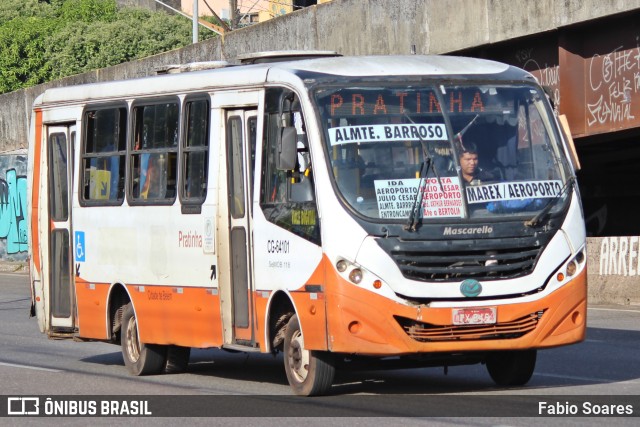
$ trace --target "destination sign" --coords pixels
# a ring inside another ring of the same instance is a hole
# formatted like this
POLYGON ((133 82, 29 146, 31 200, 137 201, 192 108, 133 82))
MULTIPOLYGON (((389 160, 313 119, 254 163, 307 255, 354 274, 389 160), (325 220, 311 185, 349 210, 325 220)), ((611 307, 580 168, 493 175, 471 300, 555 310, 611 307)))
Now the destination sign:
POLYGON ((439 97, 433 89, 347 89, 340 90, 319 99, 329 116, 333 117, 377 115, 417 114, 442 113, 443 107, 442 102, 447 113, 481 113, 486 112, 511 113, 515 110, 512 98, 503 99, 498 96, 491 96, 496 94, 496 90, 481 90, 478 86, 469 87, 446 89, 442 88, 439 97))
POLYGON ((389 124, 383 125, 348 126, 329 128, 329 139, 332 146, 341 144, 354 143, 387 142, 390 141, 419 141, 448 140, 446 128, 444 124, 389 124))

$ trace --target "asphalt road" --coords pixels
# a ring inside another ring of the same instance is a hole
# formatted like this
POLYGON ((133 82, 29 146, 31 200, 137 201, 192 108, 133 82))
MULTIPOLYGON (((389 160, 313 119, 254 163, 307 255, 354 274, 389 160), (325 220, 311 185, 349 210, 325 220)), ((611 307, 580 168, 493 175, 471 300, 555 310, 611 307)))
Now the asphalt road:
MULTIPOLYGON (((215 349, 193 350, 188 374, 130 377, 126 372, 119 346, 104 343, 49 340, 39 332, 35 319, 29 319, 28 275, 0 273, 0 392, 6 401, 7 396, 48 396, 71 395, 79 399, 89 396, 126 396, 131 399, 160 395, 154 406, 163 414, 175 404, 179 414, 190 416, 184 404, 191 401, 195 415, 223 414, 224 418, 186 418, 188 424, 226 425, 246 425, 260 417, 259 425, 281 425, 283 421, 274 415, 304 417, 306 425, 326 425, 329 416, 332 423, 351 426, 370 425, 373 417, 376 425, 422 425, 430 415, 440 417, 428 420, 432 425, 492 425, 599 425, 606 421, 602 418, 561 417, 540 419, 527 417, 540 411, 539 402, 546 401, 555 408, 577 405, 581 412, 584 402, 632 405, 633 416, 606 418, 608 425, 634 425, 640 414, 640 306, 589 307, 587 340, 574 346, 539 351, 535 375, 526 387, 505 389, 496 387, 482 365, 450 367, 446 376, 442 368, 429 368, 383 371, 338 372, 331 396, 325 398, 293 399, 282 366, 282 358, 269 355, 230 353, 215 349)), ((51 424, 52 419, 14 417, 0 419, 0 424, 21 425, 51 424)), ((80 418, 56 418, 54 424, 86 425, 89 420, 80 418)), ((156 424, 174 425, 178 418, 152 418, 156 424)), ((144 424, 151 419, 128 419, 127 424, 144 424)), ((91 423, 107 423, 115 419, 91 418, 91 423)), ((541 413, 549 415, 547 405, 541 413)))

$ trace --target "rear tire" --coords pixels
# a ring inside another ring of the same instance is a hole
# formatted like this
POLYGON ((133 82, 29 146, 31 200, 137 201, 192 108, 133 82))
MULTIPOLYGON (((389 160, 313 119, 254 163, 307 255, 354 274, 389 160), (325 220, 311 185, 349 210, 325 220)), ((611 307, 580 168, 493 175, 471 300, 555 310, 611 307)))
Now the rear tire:
POLYGON ((173 374, 182 373, 187 370, 189 361, 191 348, 174 345, 169 345, 171 346, 167 346, 167 352, 166 361, 164 366, 163 373, 168 374, 173 374))
POLYGON ((123 310, 121 334, 121 346, 125 365, 130 373, 136 376, 153 374, 157 374, 161 372, 165 365, 166 355, 166 347, 161 345, 145 344, 139 341, 139 337, 136 316, 132 304, 128 303, 123 310))
POLYGON ((503 351, 494 353, 489 356, 486 362, 487 369, 491 377, 496 384, 500 386, 520 386, 526 384, 532 376, 535 368, 537 352, 536 350, 525 350, 523 351, 503 351))
POLYGON ((296 395, 305 396, 324 395, 331 388, 335 374, 335 368, 333 358, 331 353, 305 349, 303 338, 297 315, 293 315, 288 322, 284 342, 284 362, 286 375, 289 383, 296 395))

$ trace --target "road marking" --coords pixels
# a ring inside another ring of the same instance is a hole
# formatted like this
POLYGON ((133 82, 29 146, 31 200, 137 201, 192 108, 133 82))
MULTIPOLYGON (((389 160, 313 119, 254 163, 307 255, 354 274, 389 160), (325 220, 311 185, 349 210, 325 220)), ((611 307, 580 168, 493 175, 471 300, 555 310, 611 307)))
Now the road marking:
POLYGON ((588 308, 588 310, 608 311, 621 312, 631 312, 640 314, 640 310, 636 310, 618 309, 600 308, 596 308, 590 307, 592 308, 588 308))
POLYGON ((60 370, 38 367, 25 365, 15 364, 10 363, 0 362, 0 366, 4 366, 21 368, 28 369, 44 371, 49 372, 61 372, 60 370))
POLYGON ((634 379, 630 380, 616 380, 599 378, 576 376, 562 375, 539 373, 534 372, 534 376, 550 377, 554 378, 567 379, 588 382, 608 383, 627 384, 640 384, 640 381, 634 379))
POLYGON ((533 372, 535 376, 551 377, 554 378, 568 379, 582 381, 592 382, 607 383, 616 382, 616 381, 605 379, 588 377, 561 375, 552 374, 538 373, 533 372))

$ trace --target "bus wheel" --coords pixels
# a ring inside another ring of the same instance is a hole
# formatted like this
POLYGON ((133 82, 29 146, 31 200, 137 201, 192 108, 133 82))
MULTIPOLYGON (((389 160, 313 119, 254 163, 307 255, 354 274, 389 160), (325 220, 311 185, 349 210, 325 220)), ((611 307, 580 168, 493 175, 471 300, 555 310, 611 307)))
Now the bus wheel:
POLYGON ((170 374, 175 374, 185 372, 187 369, 189 361, 191 348, 174 345, 167 346, 167 352, 166 361, 163 369, 163 373, 170 374))
POLYGON ((497 352, 489 356, 486 362, 487 369, 491 377, 496 384, 502 386, 518 386, 526 384, 532 376, 535 368, 537 350, 525 350, 523 351, 505 351, 497 352))
POLYGON ((125 306, 122 319, 121 340, 121 345, 125 364, 128 370, 131 374, 136 376, 160 373, 164 367, 166 356, 166 347, 158 345, 145 344, 139 341, 137 322, 133 307, 130 303, 125 306))
POLYGON ((303 338, 297 315, 293 315, 288 322, 284 341, 284 362, 287 379, 295 394, 305 396, 321 395, 326 393, 332 386, 335 370, 332 357, 330 353, 310 350, 305 349, 303 338))

